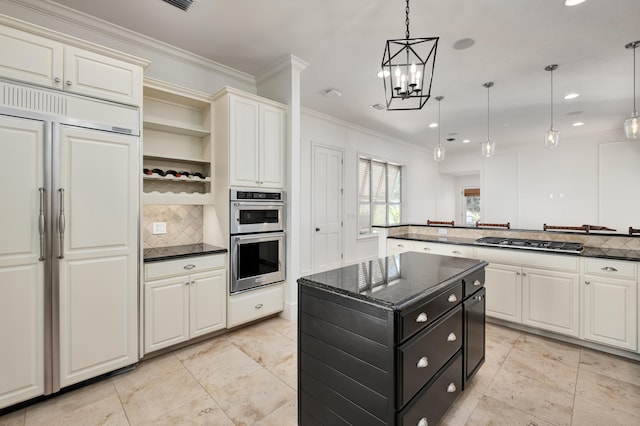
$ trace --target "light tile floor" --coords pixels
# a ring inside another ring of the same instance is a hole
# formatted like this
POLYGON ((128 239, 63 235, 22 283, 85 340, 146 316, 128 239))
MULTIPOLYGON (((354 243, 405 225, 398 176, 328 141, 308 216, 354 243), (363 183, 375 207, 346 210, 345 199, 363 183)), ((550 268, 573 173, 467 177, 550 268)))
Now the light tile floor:
MULTIPOLYGON (((296 387, 296 324, 279 318, 271 319, 143 362, 133 371, 70 392, 0 417, 0 426, 66 425, 295 425, 297 418, 296 387)), ((486 362, 442 421, 443 426, 474 425, 522 425, 533 426, 562 425, 583 426, 640 425, 640 363, 498 326, 487 324, 486 362)))

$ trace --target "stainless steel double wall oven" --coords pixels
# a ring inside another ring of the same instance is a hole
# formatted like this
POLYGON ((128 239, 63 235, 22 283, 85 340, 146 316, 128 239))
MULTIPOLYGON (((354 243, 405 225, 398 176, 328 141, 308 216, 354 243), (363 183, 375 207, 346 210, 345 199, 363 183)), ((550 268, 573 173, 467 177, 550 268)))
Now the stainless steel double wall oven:
POLYGON ((283 281, 285 277, 285 241, 284 222, 285 208, 284 191, 268 190, 231 189, 230 200, 230 228, 231 274, 230 293, 235 293, 283 281))

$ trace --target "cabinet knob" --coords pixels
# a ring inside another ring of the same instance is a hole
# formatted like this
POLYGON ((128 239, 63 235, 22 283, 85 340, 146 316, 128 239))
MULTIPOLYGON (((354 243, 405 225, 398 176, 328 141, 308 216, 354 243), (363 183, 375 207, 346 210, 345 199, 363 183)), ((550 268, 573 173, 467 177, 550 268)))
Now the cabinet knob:
POLYGON ((54 80, 55 83, 60 83, 61 81, 62 80, 58 77, 55 77, 54 80))
POLYGON ((448 342, 452 342, 457 340, 456 334, 452 332, 448 335, 447 340, 448 342))
POLYGON ((520 276, 522 274, 520 272, 516 272, 516 276, 520 276))
POLYGON ((183 269, 188 270, 190 270, 196 267, 194 264, 188 264, 183 267, 183 269))
POLYGON ((455 294, 451 294, 448 298, 448 302, 452 302, 452 303, 457 301, 457 298, 455 294))
POLYGON ((447 388, 447 393, 452 393, 456 392, 457 388, 456 389, 455 382, 454 384, 453 382, 449 384, 447 388))
POLYGON ((587 285, 591 284, 591 282, 589 281, 585 281, 586 286, 587 285))
POLYGON ((402 244, 397 244, 397 247, 402 248, 406 247, 402 244))
POLYGON ((452 254, 460 255, 462 253, 459 251, 456 250, 452 251, 452 254))
POLYGON ((427 357, 421 357, 417 363, 417 368, 424 368, 428 366, 429 365, 427 357))
POLYGON ((618 272, 618 270, 617 269, 613 267, 605 266, 600 269, 606 272, 618 272))
POLYGON ((319 226, 318 228, 317 226, 315 229, 316 232, 319 232, 320 230, 319 226))
POLYGON ((424 247, 423 250, 426 251, 430 251, 432 250, 428 247, 424 247))
POLYGON ((417 426, 428 426, 428 422, 426 417, 423 417, 418 421, 417 426))
POLYGON ((260 304, 255 305, 254 308, 257 309, 261 309, 263 306, 264 305, 260 303, 260 304))
POLYGON ((476 300, 481 301, 483 297, 484 296, 478 296, 477 295, 476 300))
POLYGON ((417 316, 415 321, 418 323, 422 323, 426 322, 428 318, 426 313, 422 312, 417 316))
POLYGON ((71 80, 67 80, 66 83, 67 86, 71 86, 72 85, 72 81, 71 80))
POLYGON ((478 279, 474 280, 473 285, 476 286, 481 286, 482 283, 478 280, 476 280, 478 279))

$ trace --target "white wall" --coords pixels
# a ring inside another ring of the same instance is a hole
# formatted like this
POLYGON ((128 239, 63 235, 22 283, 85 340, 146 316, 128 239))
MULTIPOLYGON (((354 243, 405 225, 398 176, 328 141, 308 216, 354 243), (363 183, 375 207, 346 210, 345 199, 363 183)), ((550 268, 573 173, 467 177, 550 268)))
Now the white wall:
MULTIPOLYGON (((640 167, 640 142, 623 140, 619 131, 594 135, 581 138, 565 138, 558 149, 548 150, 539 143, 515 147, 499 146, 495 157, 483 159, 478 151, 471 158, 469 153, 447 153, 447 159, 440 166, 440 171, 459 174, 464 172, 465 164, 471 173, 480 165, 483 220, 491 222, 511 222, 513 228, 541 230, 544 225, 578 226, 584 224, 607 226, 616 229, 620 233, 626 233, 629 226, 640 227, 640 167)), ((446 195, 440 195, 440 201, 447 200, 446 195)), ((445 180, 444 192, 450 184, 445 180)))
POLYGON ((301 270, 303 274, 312 272, 312 222, 312 196, 311 192, 312 148, 314 144, 340 149, 344 151, 344 236, 345 244, 344 263, 352 263, 362 259, 378 256, 378 239, 357 239, 357 201, 358 155, 365 155, 403 165, 403 222, 412 223, 424 223, 427 218, 435 217, 437 210, 438 173, 431 152, 393 139, 305 109, 302 114, 301 133, 301 185, 302 225, 301 270))

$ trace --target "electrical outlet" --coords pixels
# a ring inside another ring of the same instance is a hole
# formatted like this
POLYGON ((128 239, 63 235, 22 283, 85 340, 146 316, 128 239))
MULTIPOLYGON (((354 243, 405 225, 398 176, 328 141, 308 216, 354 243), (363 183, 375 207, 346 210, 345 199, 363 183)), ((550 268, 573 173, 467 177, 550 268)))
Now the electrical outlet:
POLYGON ((439 228, 438 231, 439 234, 442 235, 446 235, 448 231, 446 228, 439 228))
POLYGON ((167 232, 166 222, 153 222, 153 235, 155 235, 166 234, 167 232))

